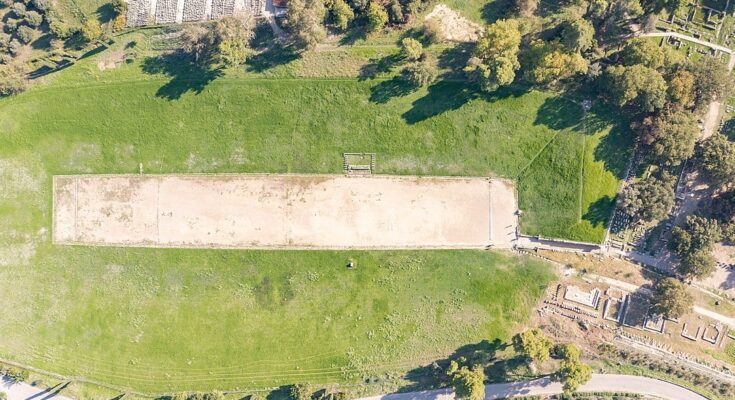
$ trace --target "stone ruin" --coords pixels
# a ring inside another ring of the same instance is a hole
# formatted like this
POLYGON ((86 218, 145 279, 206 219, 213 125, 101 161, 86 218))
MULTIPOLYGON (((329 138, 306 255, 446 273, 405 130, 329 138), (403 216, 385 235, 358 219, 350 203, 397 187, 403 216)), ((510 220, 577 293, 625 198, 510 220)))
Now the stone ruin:
POLYGON ((128 11, 126 17, 126 27, 138 27, 155 24, 166 24, 188 22, 204 21, 233 15, 239 12, 246 12, 255 16, 261 15, 265 7, 265 0, 128 0, 128 11))

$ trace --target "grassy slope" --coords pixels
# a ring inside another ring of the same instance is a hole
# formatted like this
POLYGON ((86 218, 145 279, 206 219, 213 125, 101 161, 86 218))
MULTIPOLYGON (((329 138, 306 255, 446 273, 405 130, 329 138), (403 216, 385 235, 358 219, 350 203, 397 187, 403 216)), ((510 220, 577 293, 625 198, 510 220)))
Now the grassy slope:
POLYGON ((0 314, 3 337, 0 354, 50 370, 149 391, 270 386, 303 381, 316 382, 354 381, 389 371, 401 371, 445 355, 464 344, 498 337, 506 340, 511 329, 527 318, 527 312, 551 277, 548 267, 540 262, 480 251, 394 252, 282 252, 91 249, 41 246, 31 267, 11 267, 0 269, 0 291, 27 295, 5 296, 0 314), (351 271, 343 267, 348 256, 357 260, 358 268, 351 271))

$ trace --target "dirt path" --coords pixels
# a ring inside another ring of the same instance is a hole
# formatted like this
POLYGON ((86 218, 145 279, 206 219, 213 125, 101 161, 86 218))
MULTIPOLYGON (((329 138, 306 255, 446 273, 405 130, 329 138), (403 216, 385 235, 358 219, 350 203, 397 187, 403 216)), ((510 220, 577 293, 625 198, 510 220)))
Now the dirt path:
MULTIPOLYGON (((593 374, 591 380, 586 384, 581 386, 578 392, 621 392, 639 394, 669 400, 706 400, 706 398, 690 390, 674 384, 655 379, 637 376, 610 374, 593 374)), ((533 380, 485 385, 485 399, 489 400, 519 397, 536 396, 547 396, 562 393, 562 385, 547 378, 533 380)), ((381 395, 357 400, 448 400, 455 399, 454 393, 448 389, 381 395)))
POLYGON ((47 389, 43 389, 20 382, 14 382, 3 379, 0 388, 0 392, 6 393, 8 400, 52 400, 71 400, 70 398, 59 394, 66 386, 61 384, 47 389))

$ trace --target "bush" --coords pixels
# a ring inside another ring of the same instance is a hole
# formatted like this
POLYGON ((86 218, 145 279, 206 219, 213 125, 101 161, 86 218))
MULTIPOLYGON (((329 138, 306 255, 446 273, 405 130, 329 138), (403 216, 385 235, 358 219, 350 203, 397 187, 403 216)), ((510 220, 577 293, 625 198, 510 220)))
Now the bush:
POLYGON ((60 39, 67 39, 71 37, 76 31, 70 27, 66 24, 60 20, 52 19, 49 23, 49 27, 52 34, 60 39))
POLYGON ((30 43, 33 39, 35 36, 35 31, 34 29, 24 25, 19 27, 16 33, 18 38, 19 39, 21 43, 26 44, 30 43))
POLYGON ((114 18, 112 26, 113 31, 120 31, 124 29, 126 24, 126 15, 124 14, 119 14, 114 18))
POLYGON ((25 21, 29 24, 28 25, 32 27, 36 27, 40 26, 43 21, 43 16, 39 13, 35 11, 28 11, 25 17, 25 21))
POLYGON ((388 15, 384 9, 381 5, 375 2, 371 2, 369 7, 367 11, 368 25, 368 31, 375 32, 383 28, 387 24, 388 20, 388 15))
POLYGON ((26 15, 26 8, 25 4, 21 3, 16 3, 12 5, 12 8, 13 12, 17 17, 22 18, 26 15))
POLYGON ((112 0, 110 3, 112 8, 116 15, 117 16, 126 14, 128 7, 127 2, 123 0, 112 0))
POLYGON ((406 66, 404 69, 402 74, 405 80, 418 87, 429 84, 436 80, 437 76, 437 69, 432 65, 425 62, 416 62, 406 66))
POLYGON ((24 46, 23 45, 18 39, 12 39, 8 47, 9 52, 14 56, 17 56, 22 50, 24 46))
POLYGON ((423 56, 423 47, 419 41, 415 39, 411 38, 404 38, 401 42, 401 51, 405 58, 412 61, 415 61, 419 59, 423 56))
POLYGON ((9 367, 5 372, 5 376, 10 380, 14 382, 23 382, 27 380, 29 376, 28 371, 11 367, 9 367))
POLYGON ((84 40, 89 43, 100 39, 102 35, 102 29, 100 24, 97 20, 89 19, 82 26, 81 30, 81 34, 84 40))

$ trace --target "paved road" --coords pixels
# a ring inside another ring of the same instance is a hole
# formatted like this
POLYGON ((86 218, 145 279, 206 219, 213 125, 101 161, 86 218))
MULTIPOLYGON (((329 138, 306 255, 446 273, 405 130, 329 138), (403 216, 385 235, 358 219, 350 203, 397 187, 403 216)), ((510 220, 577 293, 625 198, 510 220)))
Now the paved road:
POLYGON ((66 384, 62 384, 46 389, 41 389, 25 383, 16 383, 2 379, 0 387, 0 392, 6 392, 8 400, 48 400, 52 399, 57 400, 72 400, 69 398, 58 394, 65 388, 66 384))
MULTIPOLYGON (((707 398, 677 385, 654 379, 636 376, 607 374, 593 374, 592 380, 580 388, 580 392, 623 392, 647 395, 669 400, 707 400, 707 398)), ((547 378, 529 381, 486 385, 486 400, 528 396, 549 395, 563 393, 561 384, 552 382, 547 378)), ((438 390, 384 395, 365 398, 357 400, 453 400, 454 394, 448 389, 438 390)))

